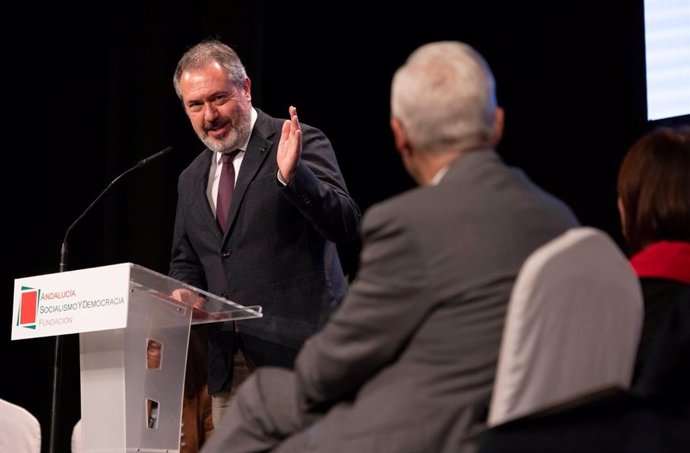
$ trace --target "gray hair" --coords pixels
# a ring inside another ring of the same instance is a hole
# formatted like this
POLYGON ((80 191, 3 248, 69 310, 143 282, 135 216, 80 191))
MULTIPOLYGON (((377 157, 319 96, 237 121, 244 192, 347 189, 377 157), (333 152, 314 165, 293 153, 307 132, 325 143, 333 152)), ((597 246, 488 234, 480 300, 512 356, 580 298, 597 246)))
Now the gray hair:
POLYGON ((187 70, 201 68, 212 62, 216 62, 224 68, 229 78, 237 87, 242 88, 246 77, 246 71, 237 53, 231 48, 225 44, 217 40, 206 40, 196 45, 190 49, 183 55, 179 61, 174 74, 173 82, 176 93, 181 100, 180 80, 183 73, 187 70))
POLYGON ((397 70, 393 78, 391 94, 391 114, 402 122, 412 144, 420 149, 428 151, 441 151, 455 147, 488 142, 493 138, 493 130, 496 101, 494 76, 484 58, 469 45, 455 41, 440 41, 421 46, 410 55, 404 65, 397 70))

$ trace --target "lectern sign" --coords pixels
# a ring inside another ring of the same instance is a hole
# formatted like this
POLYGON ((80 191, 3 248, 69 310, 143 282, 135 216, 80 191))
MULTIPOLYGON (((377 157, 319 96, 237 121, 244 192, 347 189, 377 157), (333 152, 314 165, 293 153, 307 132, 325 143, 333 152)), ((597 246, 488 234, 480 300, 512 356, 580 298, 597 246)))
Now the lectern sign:
POLYGON ((261 306, 244 306, 133 263, 123 263, 114 265, 15 279, 12 321, 12 340, 79 333, 79 352, 83 451, 104 453, 145 452, 180 452, 180 429, 189 336, 192 325, 262 318, 261 306), (159 346, 156 367, 149 367, 149 347, 155 343, 159 346))
POLYGON ((93 331, 123 328, 127 326, 127 310, 128 304, 130 263, 114 265, 15 279, 12 334, 12 340, 60 335, 93 331))

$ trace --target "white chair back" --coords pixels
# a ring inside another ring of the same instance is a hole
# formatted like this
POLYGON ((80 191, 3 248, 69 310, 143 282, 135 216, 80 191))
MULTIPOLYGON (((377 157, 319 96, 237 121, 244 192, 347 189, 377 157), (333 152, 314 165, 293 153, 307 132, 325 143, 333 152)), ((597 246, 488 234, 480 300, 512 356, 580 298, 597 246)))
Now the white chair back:
POLYGON ((25 409, 19 406, 0 399, 0 452, 5 453, 40 453, 41 449, 41 432, 40 425, 36 417, 25 409))
POLYGON ((604 232, 588 227, 578 227, 570 230, 536 250, 525 262, 514 285, 505 323, 488 421, 490 427, 591 392, 614 386, 629 388, 643 319, 643 305, 639 281, 626 258, 615 243, 604 232))
POLYGON ((84 453, 83 442, 82 425, 82 421, 80 418, 75 424, 72 431, 71 442, 71 453, 84 453))

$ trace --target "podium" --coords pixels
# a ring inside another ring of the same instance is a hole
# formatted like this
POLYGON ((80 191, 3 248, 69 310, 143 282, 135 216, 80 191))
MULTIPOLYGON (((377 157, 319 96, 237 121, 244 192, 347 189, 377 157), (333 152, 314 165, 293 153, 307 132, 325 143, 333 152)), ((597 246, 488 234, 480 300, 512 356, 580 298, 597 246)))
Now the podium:
POLYGON ((191 325, 251 319, 262 317, 260 306, 242 306, 133 263, 122 264, 23 278, 15 280, 12 340, 79 333, 82 427, 84 451, 96 453, 152 452, 179 452, 181 419, 186 361, 191 325))

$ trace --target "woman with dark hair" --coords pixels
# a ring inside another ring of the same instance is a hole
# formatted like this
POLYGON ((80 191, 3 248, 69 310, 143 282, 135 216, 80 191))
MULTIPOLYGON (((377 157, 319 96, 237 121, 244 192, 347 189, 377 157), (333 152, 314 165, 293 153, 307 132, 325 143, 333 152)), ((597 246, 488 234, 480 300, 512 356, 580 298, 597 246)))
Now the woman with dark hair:
MULTIPOLYGON (((639 384, 644 367, 653 367, 656 374, 671 365, 669 361, 690 364, 688 345, 690 338, 690 250, 690 126, 674 128, 665 127, 655 129, 641 137, 630 149, 623 160, 618 177, 618 204, 624 236, 631 253, 631 263, 641 282, 645 307, 644 324, 637 358, 633 385, 639 384)), ((650 384, 650 372, 645 372, 644 386, 650 384)))

